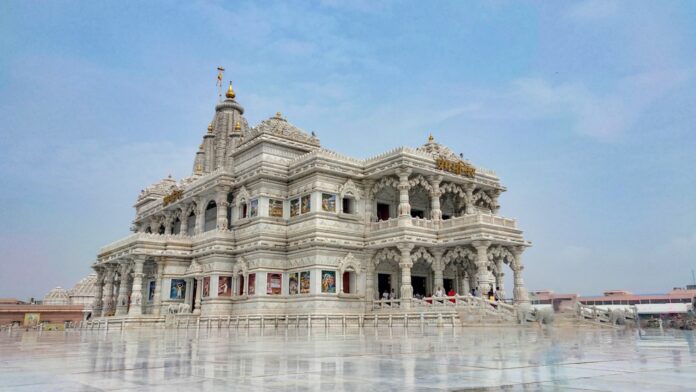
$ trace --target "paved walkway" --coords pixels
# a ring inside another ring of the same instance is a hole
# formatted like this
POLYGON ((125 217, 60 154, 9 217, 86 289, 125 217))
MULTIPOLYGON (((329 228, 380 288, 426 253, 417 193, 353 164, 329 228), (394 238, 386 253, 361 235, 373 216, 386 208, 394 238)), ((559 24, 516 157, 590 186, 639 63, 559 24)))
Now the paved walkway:
POLYGON ((464 328, 396 329, 332 330, 328 334, 322 329, 253 330, 158 330, 58 332, 0 332, 0 391, 93 391, 100 390, 195 391, 202 390, 225 391, 267 390, 340 391, 466 390, 553 391, 559 390, 654 391, 672 391, 696 390, 696 350, 694 333, 675 331, 663 334, 655 332, 641 338, 635 331, 591 329, 541 329, 531 328, 464 328))

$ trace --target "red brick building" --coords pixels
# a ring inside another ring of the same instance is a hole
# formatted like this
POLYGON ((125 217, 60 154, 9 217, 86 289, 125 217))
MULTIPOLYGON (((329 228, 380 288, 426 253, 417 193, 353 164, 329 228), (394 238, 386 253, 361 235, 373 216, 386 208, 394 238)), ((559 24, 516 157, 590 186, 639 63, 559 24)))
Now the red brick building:
POLYGON ((79 323, 84 317, 84 305, 39 305, 26 303, 15 299, 0 299, 0 325, 7 325, 12 324, 24 326, 32 326, 41 323, 56 325, 63 325, 67 322, 79 323))

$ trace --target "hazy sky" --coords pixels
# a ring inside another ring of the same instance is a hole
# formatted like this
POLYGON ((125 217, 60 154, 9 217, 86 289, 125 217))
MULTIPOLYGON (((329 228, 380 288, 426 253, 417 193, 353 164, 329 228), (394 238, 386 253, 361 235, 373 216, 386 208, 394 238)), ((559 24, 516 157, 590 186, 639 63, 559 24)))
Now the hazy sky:
POLYGON ((132 205, 142 188, 170 174, 177 178, 189 175, 194 155, 214 111, 216 66, 225 66, 251 125, 279 111, 300 128, 317 133, 326 148, 365 158, 401 145, 423 145, 429 133, 480 166, 496 170, 508 191, 501 196, 501 215, 515 218, 533 245, 524 255, 527 287, 588 294, 620 288, 641 292, 661 292, 690 282, 696 264, 696 2, 522 2, 518 1, 393 3, 368 1, 264 2, 0 1, 0 272, 0 297, 41 297, 54 286, 70 287, 87 273, 101 246, 127 235, 134 212, 132 205))

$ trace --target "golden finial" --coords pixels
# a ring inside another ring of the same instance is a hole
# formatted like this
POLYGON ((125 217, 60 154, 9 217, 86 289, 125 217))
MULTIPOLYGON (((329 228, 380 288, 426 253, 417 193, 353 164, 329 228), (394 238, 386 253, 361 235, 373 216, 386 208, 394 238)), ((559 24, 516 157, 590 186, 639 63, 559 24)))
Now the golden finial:
POLYGON ((428 142, 433 142, 434 140, 434 138, 431 133, 428 138, 428 142))
POLYGON ((278 118, 282 118, 282 113, 280 112, 276 112, 276 115, 274 115, 278 118))
POLYGON ((196 173, 201 173, 202 171, 202 165, 198 164, 196 167, 196 173))
POLYGON ((203 143, 201 143, 199 147, 199 150, 202 151, 203 151, 204 147, 203 143))
POLYGON ((228 89, 226 93, 226 97, 232 99, 236 97, 236 95, 232 87, 232 82, 230 81, 228 89))
POLYGON ((213 127, 211 122, 208 126, 207 131, 208 129, 208 133, 213 133, 213 127))
POLYGON ((241 126, 239 121, 237 121, 234 128, 236 130, 241 130, 241 126))

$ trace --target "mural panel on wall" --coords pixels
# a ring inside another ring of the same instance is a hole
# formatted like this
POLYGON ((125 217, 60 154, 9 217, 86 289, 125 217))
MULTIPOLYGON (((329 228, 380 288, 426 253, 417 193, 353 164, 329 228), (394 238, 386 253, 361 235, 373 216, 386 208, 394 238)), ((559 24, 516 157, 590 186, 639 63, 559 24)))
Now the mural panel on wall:
POLYGON ((334 212, 336 211, 336 195, 323 193, 322 196, 322 209, 323 211, 334 212))
POLYGON ((294 295, 298 294, 299 290, 299 274, 296 272, 289 274, 289 293, 290 295, 294 295))
POLYGON ((254 273, 248 275, 248 294, 250 295, 254 295, 255 293, 255 282, 256 274, 254 273))
POLYGON ((267 273, 267 295, 280 295, 282 287, 282 274, 278 273, 267 273))
POLYGON ((283 203, 281 200, 271 199, 269 201, 269 216, 274 217, 283 217, 283 203))
POLYGON ((322 270, 322 279, 321 283, 322 287, 322 293, 336 293, 336 271, 330 271, 322 270))
POLYGON ((205 297, 209 297, 210 295, 210 277, 204 277, 203 280, 203 285, 202 296, 205 297))
POLYGON ((302 271, 300 274, 300 293, 302 294, 306 294, 310 293, 310 271, 302 271))
POLYGON ((232 282, 232 277, 228 276, 220 276, 218 279, 218 293, 217 291, 218 296, 231 296, 232 282))
POLYGON ((186 294, 186 281, 182 279, 172 279, 171 282, 170 295, 170 299, 184 299, 186 294))
POLYGON ((310 212, 311 206, 311 200, 310 195, 306 195, 301 198, 301 212, 302 214, 310 212))

